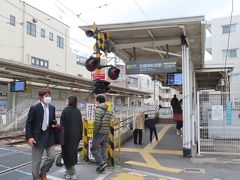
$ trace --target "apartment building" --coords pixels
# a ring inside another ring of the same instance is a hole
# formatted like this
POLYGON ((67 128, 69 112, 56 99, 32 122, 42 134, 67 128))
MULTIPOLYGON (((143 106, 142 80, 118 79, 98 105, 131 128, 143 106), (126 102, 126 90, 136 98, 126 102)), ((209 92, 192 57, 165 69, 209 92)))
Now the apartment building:
POLYGON ((170 105, 171 99, 172 99, 175 94, 179 100, 182 99, 182 95, 181 95, 179 90, 174 89, 170 87, 165 87, 161 85, 160 84, 159 90, 160 88, 159 99, 159 104, 163 107, 171 107, 171 103, 170 105))
MULTIPOLYGON (((70 37, 69 32, 70 28, 65 24, 34 7, 20 0, 5 0, 0 2, 0 59, 18 65, 23 65, 27 67, 34 67, 34 71, 46 70, 67 75, 72 75, 91 79, 91 73, 87 71, 84 66, 85 60, 83 57, 73 53, 70 47, 70 37)), ((22 77, 14 76, 14 80, 22 80, 27 81, 26 92, 16 92, 18 93, 11 92, 9 82, 13 80, 13 79, 3 78, 0 75, 0 114, 4 113, 15 106, 23 108, 28 107, 38 99, 38 92, 39 88, 34 81, 29 81, 30 77, 26 79, 20 79, 22 77)), ((61 105, 60 110, 64 103, 66 96, 72 93, 71 88, 58 87, 58 85, 52 82, 53 100, 58 101, 61 105)), ((82 95, 77 93, 82 102, 86 101, 87 95, 82 95)), ((21 76, 25 72, 18 71, 21 76)), ((3 66, 1 71, 7 71, 3 66)), ((47 78, 47 71, 45 71, 46 75, 42 78, 47 78)))
POLYGON ((221 67, 230 66, 234 67, 233 70, 230 75, 230 90, 231 94, 235 94, 238 98, 240 97, 238 91, 239 93, 240 81, 240 46, 239 42, 240 36, 240 16, 233 16, 232 19, 231 26, 230 23, 230 17, 220 18, 211 20, 208 24, 207 28, 211 35, 207 40, 206 49, 212 56, 212 60, 206 61, 205 60, 205 64, 206 66, 210 66, 221 67), (229 41, 229 47, 228 44, 228 39, 229 41))
POLYGON ((89 72, 82 66, 77 66, 78 62, 81 61, 77 56, 72 53, 70 46, 69 26, 33 7, 20 0, 7 0, 0 2, 0 40, 1 38, 0 49, 1 53, 0 58, 42 68, 73 75, 78 75, 91 78, 89 72))

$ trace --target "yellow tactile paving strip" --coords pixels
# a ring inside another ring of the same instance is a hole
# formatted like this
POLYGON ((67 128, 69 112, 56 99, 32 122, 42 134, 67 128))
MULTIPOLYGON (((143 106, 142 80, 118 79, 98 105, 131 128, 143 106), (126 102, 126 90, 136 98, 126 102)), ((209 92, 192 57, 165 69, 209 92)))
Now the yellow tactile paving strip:
POLYGON ((165 125, 158 134, 159 141, 156 141, 155 139, 144 148, 143 149, 129 148, 121 148, 121 151, 124 152, 134 152, 138 153, 142 156, 146 163, 134 161, 129 161, 125 162, 125 163, 133 165, 145 167, 154 169, 167 172, 175 173, 179 173, 183 171, 183 169, 178 168, 174 168, 163 166, 150 154, 152 153, 161 154, 180 155, 183 153, 181 151, 165 150, 154 150, 155 147, 161 140, 170 128, 174 126, 175 125, 165 125))

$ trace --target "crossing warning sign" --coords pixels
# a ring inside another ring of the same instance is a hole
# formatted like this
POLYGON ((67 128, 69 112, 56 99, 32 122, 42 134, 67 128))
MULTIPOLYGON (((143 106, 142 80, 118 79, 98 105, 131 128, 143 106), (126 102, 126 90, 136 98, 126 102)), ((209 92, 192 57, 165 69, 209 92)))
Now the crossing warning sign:
POLYGON ((94 122, 91 120, 88 121, 87 133, 87 137, 93 137, 93 134, 94 122))
POLYGON ((95 158, 93 156, 91 152, 92 143, 92 139, 91 138, 88 142, 89 147, 88 145, 89 149, 88 147, 88 156, 89 160, 95 160, 95 158))

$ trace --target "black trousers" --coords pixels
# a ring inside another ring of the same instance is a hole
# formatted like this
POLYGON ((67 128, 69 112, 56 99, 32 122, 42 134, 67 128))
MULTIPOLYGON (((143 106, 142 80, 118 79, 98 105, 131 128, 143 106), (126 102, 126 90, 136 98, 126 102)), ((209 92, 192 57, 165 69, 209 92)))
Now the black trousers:
POLYGON ((183 121, 176 121, 176 129, 180 130, 183 126, 183 121))
POLYGON ((142 143, 142 129, 136 129, 133 131, 134 137, 134 144, 138 144, 137 142, 137 138, 139 141, 140 146, 142 143), (138 135, 139 136, 139 140, 138 137, 138 135))
POLYGON ((154 132, 156 139, 157 140, 158 140, 158 136, 156 130, 156 128, 152 128, 154 129, 150 129, 150 142, 152 142, 152 138, 153 132, 154 132))

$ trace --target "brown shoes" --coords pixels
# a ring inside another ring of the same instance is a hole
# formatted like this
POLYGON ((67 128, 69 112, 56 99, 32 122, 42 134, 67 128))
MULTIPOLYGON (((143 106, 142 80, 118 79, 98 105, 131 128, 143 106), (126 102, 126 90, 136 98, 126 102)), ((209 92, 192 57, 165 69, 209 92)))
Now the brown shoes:
POLYGON ((47 180, 46 174, 44 175, 40 175, 41 180, 47 180))

